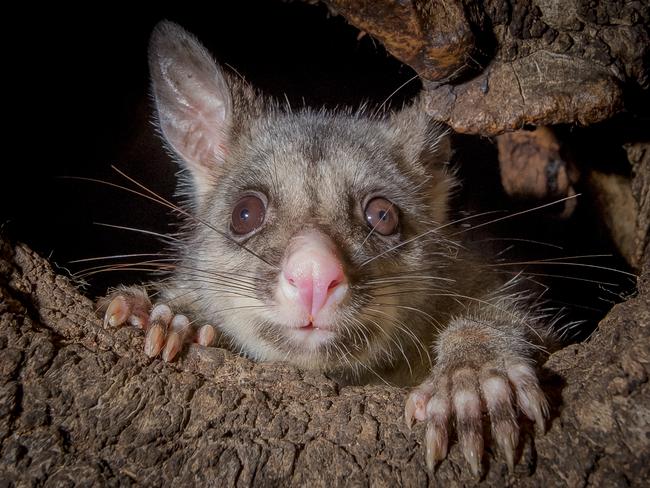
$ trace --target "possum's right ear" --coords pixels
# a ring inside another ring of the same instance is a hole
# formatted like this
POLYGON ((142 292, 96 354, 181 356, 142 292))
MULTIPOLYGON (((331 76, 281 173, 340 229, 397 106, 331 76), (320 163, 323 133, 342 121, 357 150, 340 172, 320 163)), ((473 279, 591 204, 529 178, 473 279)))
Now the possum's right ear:
POLYGON ((204 47, 192 35, 176 24, 168 21, 162 21, 154 28, 149 44, 149 63, 159 127, 167 143, 180 158, 191 174, 198 200, 206 194, 216 179, 219 167, 225 159, 232 120, 232 98, 227 82, 221 70, 204 47))

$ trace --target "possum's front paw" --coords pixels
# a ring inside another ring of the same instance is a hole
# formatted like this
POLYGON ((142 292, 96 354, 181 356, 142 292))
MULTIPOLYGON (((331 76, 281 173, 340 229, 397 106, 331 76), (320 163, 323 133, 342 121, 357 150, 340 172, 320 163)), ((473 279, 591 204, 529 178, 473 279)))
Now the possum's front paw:
POLYGON ((118 327, 128 324, 142 329, 146 332, 144 351, 149 357, 155 357, 162 352, 162 359, 168 362, 173 360, 182 349, 185 343, 193 341, 201 345, 208 346, 213 342, 215 335, 215 328, 211 325, 204 325, 196 330, 185 315, 174 314, 169 306, 162 303, 153 306, 144 288, 135 287, 121 288, 98 301, 98 311, 104 315, 104 327, 118 327))
POLYGON ((548 405, 540 386, 534 369, 524 356, 503 349, 504 343, 490 336, 496 332, 477 329, 467 329, 448 332, 448 337, 440 338, 449 342, 438 349, 442 354, 428 379, 412 391, 407 397, 405 408, 405 418, 410 427, 414 420, 427 422, 425 441, 427 466, 431 469, 447 455, 450 430, 455 426, 462 451, 475 476, 479 476, 483 449, 483 413, 487 411, 491 427, 492 437, 503 454, 510 471, 514 469, 514 454, 519 438, 518 410, 535 422, 539 431, 545 431, 545 420, 548 416, 548 405))

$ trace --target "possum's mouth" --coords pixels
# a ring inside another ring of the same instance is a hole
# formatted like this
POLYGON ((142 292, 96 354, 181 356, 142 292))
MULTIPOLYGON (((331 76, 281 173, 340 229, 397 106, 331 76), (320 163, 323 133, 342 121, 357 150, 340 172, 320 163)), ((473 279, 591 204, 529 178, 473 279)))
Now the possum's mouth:
POLYGON ((314 318, 310 315, 307 322, 303 325, 299 326, 298 329, 304 331, 318 331, 316 330, 332 331, 335 327, 326 323, 315 324, 314 318))
POLYGON ((308 321, 302 326, 285 329, 285 333, 294 344, 307 350, 313 351, 334 340, 337 335, 334 330, 335 328, 328 325, 314 325, 313 321, 308 321))

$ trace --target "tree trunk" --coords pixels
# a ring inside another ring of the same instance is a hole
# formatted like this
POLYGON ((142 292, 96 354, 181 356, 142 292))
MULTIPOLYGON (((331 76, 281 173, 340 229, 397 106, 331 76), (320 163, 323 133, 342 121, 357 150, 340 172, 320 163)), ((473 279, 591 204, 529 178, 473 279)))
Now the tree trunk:
MULTIPOLYGON (((216 486, 342 486, 430 486, 471 485, 475 483, 456 443, 433 475, 424 463, 423 428, 420 424, 410 433, 402 419, 405 390, 384 386, 340 387, 320 373, 301 371, 285 364, 257 364, 220 349, 194 347, 176 364, 148 360, 142 352, 142 333, 127 327, 116 332, 103 329, 91 303, 65 278, 54 273, 46 261, 24 246, 3 242, 0 263, 0 438, 2 442, 1 480, 18 485, 125 485, 134 484, 178 486, 206 483, 216 486)), ((502 460, 488 451, 480 484, 487 486, 646 486, 650 478, 650 384, 650 262, 646 259, 639 282, 639 295, 614 307, 589 341, 566 348, 552 355, 543 368, 543 385, 552 400, 552 419, 547 433, 534 437, 526 424, 514 474, 509 474, 502 460)))

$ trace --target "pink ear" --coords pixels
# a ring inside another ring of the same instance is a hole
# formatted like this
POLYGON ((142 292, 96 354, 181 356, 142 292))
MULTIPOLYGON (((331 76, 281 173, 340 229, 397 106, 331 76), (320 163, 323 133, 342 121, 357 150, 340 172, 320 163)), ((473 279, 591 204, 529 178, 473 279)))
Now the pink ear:
POLYGON ((149 51, 149 63, 160 129, 166 141, 192 176, 195 189, 199 197, 207 192, 216 178, 216 166, 222 163, 225 157, 231 120, 231 95, 223 74, 208 52, 191 34, 172 22, 162 21, 155 28, 151 37, 149 51))

